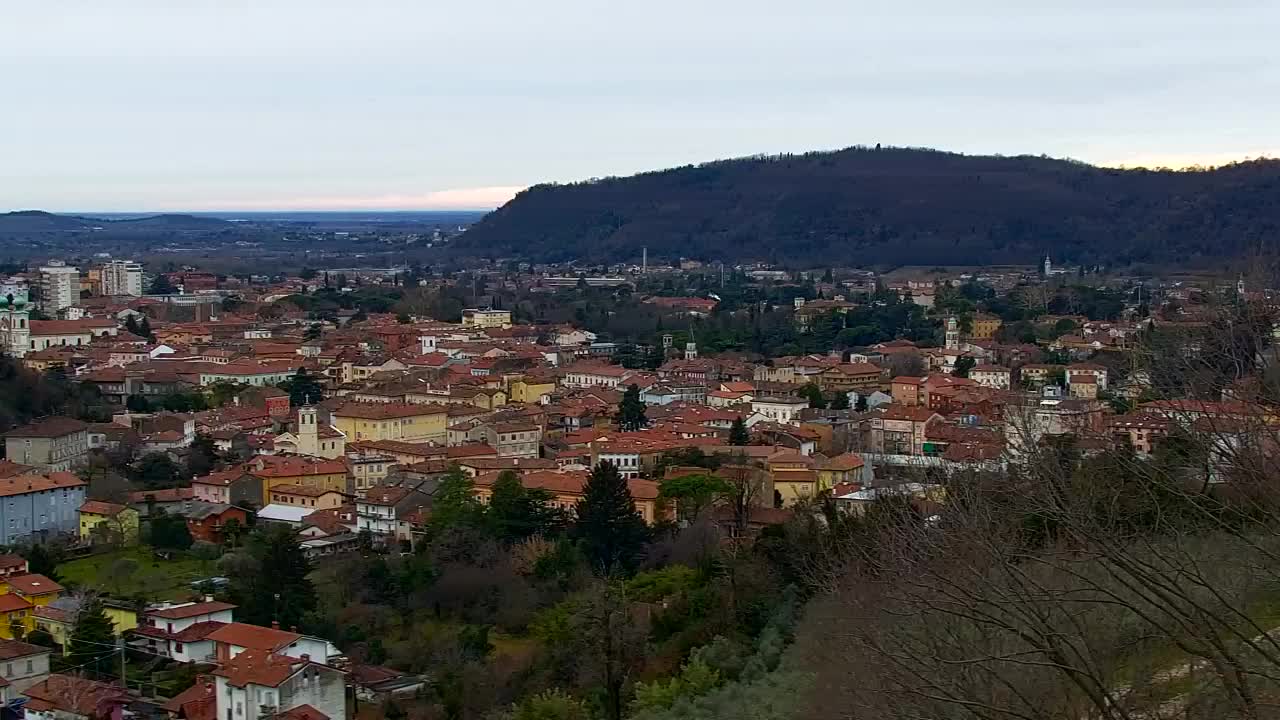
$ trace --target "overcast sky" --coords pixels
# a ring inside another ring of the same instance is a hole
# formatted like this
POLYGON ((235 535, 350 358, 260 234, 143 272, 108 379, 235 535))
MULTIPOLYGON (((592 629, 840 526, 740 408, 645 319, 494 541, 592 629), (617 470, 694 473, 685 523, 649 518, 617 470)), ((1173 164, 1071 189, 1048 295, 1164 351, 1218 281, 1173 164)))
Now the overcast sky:
POLYGON ((565 0, 2 0, 0 28, 0 209, 102 210, 309 209, 491 207, 528 184, 622 174, 723 157, 882 143, 981 153, 1042 153, 1110 164, 1184 164, 1280 154, 1280 1, 1100 0, 1044 1, 658 0, 619 3, 565 0))

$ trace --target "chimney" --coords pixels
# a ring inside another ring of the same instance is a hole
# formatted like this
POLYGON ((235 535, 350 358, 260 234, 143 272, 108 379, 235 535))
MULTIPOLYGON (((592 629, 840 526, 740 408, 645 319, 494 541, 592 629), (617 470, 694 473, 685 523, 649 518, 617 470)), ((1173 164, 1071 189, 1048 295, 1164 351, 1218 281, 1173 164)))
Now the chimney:
POLYGON ((280 626, 278 620, 272 620, 271 625, 272 629, 276 630, 280 630, 280 626))
POLYGON ((298 629, 296 625, 292 625, 294 626, 290 626, 290 632, 297 633, 298 629))
POLYGON ((212 595, 205 595, 204 598, 204 602, 212 602, 214 598, 213 597, 212 595))
POLYGON ((309 663, 310 661, 310 655, 306 653, 305 653, 301 655, 301 659, 303 663, 309 663))

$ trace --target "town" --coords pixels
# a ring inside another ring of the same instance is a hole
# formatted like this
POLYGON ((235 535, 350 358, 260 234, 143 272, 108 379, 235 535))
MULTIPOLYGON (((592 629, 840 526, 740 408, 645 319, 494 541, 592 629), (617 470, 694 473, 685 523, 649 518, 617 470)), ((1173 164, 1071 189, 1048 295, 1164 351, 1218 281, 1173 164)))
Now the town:
POLYGON ((1267 286, 1244 275, 1129 276, 1097 267, 1058 267, 1047 254, 1036 267, 907 268, 881 273, 849 266, 811 270, 648 258, 591 268, 497 260, 454 271, 416 264, 385 268, 295 268, 287 274, 230 276, 192 266, 165 270, 130 260, 52 258, 0 276, 3 460, 0 464, 0 609, 5 707, 40 720, 138 716, 193 720, 477 717, 500 710, 515 718, 587 717, 548 710, 590 706, 603 717, 650 716, 774 671, 799 588, 819 589, 798 559, 821 544, 814 536, 898 502, 927 521, 957 501, 956 479, 999 473, 1057 454, 1174 463, 1211 486, 1231 484, 1248 447, 1270 459, 1266 431, 1279 421, 1269 345, 1277 324, 1267 286), (616 605, 647 618, 627 629, 588 610, 616 605), (603 678, 574 659, 599 655, 628 673, 603 678))

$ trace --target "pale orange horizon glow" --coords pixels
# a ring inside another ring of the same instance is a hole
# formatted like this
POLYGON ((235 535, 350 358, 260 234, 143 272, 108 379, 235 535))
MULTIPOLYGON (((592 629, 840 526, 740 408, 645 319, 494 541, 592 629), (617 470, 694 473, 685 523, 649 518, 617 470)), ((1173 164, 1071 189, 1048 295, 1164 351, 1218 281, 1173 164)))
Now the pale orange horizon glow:
POLYGON ((476 210, 496 208, 514 197, 525 186, 494 186, 488 187, 450 189, 416 194, 394 194, 359 196, 321 196, 202 202, 187 208, 193 210, 244 210, 345 211, 372 210, 476 210))
POLYGON ((1241 162, 1259 159, 1271 159, 1280 158, 1280 149, 1240 152, 1192 153, 1168 154, 1144 154, 1138 153, 1099 163, 1100 166, 1120 168, 1159 168, 1182 169, 1194 167, 1210 168, 1223 166, 1235 162, 1241 162))

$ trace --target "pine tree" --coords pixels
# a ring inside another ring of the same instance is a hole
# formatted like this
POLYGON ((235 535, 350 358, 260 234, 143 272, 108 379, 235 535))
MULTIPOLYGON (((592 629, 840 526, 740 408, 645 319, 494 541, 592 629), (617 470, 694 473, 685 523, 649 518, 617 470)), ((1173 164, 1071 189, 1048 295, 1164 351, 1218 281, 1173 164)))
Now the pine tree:
POLYGON ((232 576, 231 596, 240 607, 238 613, 245 622, 269 626, 274 620, 284 627, 292 627, 302 624, 307 615, 316 609, 316 592, 308 576, 312 568, 299 545, 296 534, 287 526, 275 526, 253 534, 248 542, 248 555, 251 562, 246 563, 232 576))
POLYGON ((115 632, 113 622, 106 616, 100 601, 94 598, 84 600, 77 612, 76 619, 68 644, 69 662, 75 666, 83 666, 86 671, 100 675, 108 674, 112 667, 112 657, 115 652, 115 632))
POLYGON ((633 384, 627 388, 621 401, 615 419, 621 431, 635 431, 640 430, 647 426, 646 408, 640 397, 640 391, 637 385, 633 384))
POLYGON ((750 444, 750 436, 744 420, 740 415, 733 422, 729 435, 729 444, 733 446, 744 446, 750 444))
POLYGON ((813 383, 808 383, 800 389, 799 394, 808 400, 811 408, 822 409, 826 407, 826 401, 819 387, 813 383))
POLYGON ((834 395, 829 405, 830 408, 836 410, 844 410, 850 407, 848 395, 846 392, 841 391, 837 391, 834 395))
POLYGON ((595 571, 604 577, 619 572, 628 573, 634 569, 648 537, 648 528, 636 508, 627 482, 612 463, 604 460, 595 467, 583 491, 583 498, 578 504, 574 531, 595 571))
POLYGON ((283 384, 289 393, 291 407, 298 407, 318 403, 323 399, 323 389, 319 382, 308 374, 305 368, 300 367, 292 378, 283 384))
POLYGON ((507 543, 515 543, 535 535, 553 532, 558 524, 557 515, 550 506, 551 495, 544 489, 526 489, 514 471, 503 471, 493 485, 492 493, 485 514, 486 525, 497 539, 507 543))

